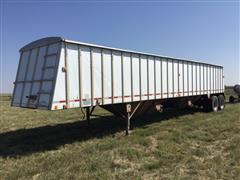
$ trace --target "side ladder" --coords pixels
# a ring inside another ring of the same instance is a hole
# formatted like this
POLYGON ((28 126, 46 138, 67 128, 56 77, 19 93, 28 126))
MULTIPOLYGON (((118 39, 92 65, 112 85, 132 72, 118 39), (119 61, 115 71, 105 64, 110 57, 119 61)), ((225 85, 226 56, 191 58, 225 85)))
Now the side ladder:
POLYGON ((49 109, 51 108, 51 104, 53 97, 55 81, 56 81, 56 76, 58 64, 58 59, 60 55, 61 47, 60 49, 61 43, 59 43, 59 46, 56 53, 50 53, 49 55, 49 46, 51 45, 48 45, 46 51, 46 55, 44 56, 44 60, 42 70, 40 85, 37 97, 37 101, 35 105, 35 108, 45 108, 49 109), (48 102, 46 103, 41 103, 43 102, 48 102), (50 79, 49 76, 52 76, 50 79))

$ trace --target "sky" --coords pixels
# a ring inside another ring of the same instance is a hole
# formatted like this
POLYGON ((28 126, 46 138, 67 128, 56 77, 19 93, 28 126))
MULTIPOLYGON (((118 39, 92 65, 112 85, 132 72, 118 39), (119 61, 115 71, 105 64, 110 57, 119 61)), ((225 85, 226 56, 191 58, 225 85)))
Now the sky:
POLYGON ((54 1, 8 0, 0 0, 1 27, 0 39, 1 43, 0 50, 0 56, 1 60, 0 69, 0 93, 11 93, 13 89, 19 58, 19 49, 25 45, 33 41, 44 37, 53 36, 60 36, 72 40, 108 46, 113 47, 150 53, 180 58, 191 59, 197 61, 220 65, 224 67, 225 85, 232 85, 240 82, 239 45, 239 24, 240 18, 239 11, 240 1, 173 1, 169 2, 165 1, 73 1, 54 1))

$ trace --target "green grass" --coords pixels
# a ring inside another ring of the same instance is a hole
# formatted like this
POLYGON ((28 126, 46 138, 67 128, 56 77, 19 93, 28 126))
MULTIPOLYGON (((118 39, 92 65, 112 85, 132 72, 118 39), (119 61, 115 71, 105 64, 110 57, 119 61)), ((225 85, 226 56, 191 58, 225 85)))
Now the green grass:
POLYGON ((10 106, 9 100, 5 99, 0 101, 0 179, 97 179, 240 179, 240 103, 226 104, 226 109, 217 113, 205 113, 190 109, 186 110, 173 110, 160 114, 155 114, 132 121, 134 128, 129 136, 124 136, 124 129, 125 125, 124 121, 113 116, 109 113, 99 108, 93 113, 104 117, 95 116, 91 121, 91 128, 88 130, 86 121, 81 121, 82 115, 79 109, 56 111, 45 111, 15 108, 10 106))

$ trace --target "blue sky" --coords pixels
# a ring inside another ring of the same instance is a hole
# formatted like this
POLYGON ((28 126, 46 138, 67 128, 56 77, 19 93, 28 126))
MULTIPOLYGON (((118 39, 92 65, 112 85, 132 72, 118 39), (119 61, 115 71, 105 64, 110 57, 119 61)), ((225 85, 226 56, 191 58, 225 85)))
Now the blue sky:
POLYGON ((138 2, 134 1, 130 2, 125 1, 111 2, 103 1, 99 2, 95 1, 88 2, 64 1, 53 1, 49 2, 43 1, 6 1, 0 0, 1 2, 1 63, 1 84, 0 92, 12 92, 14 82, 19 58, 19 49, 26 44, 37 39, 48 36, 61 36, 67 39, 110 46, 120 48, 140 51, 175 57, 191 59, 224 66, 225 78, 225 83, 229 85, 240 82, 239 47, 239 2, 230 1, 180 2, 175 1, 169 2, 152 1, 138 2))

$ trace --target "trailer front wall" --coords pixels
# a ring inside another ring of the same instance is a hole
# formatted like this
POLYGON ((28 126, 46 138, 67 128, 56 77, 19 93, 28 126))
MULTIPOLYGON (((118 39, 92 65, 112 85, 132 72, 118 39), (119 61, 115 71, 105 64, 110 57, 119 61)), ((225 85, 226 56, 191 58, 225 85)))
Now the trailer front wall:
POLYGON ((223 67, 194 62, 156 56, 110 49, 106 48, 90 46, 64 42, 66 43, 62 43, 60 59, 57 75, 56 85, 53 100, 51 107, 52 110, 56 109, 82 107, 94 106, 98 104, 102 105, 107 104, 123 103, 136 101, 157 99, 161 99, 178 97, 220 93, 224 93, 223 72, 223 67), (62 71, 62 67, 66 67, 66 71, 62 71))
POLYGON ((53 94, 56 75, 57 70, 58 66, 59 58, 60 43, 55 43, 33 48, 21 52, 17 74, 13 93, 12 106, 29 107, 33 108, 37 108, 50 109, 51 107, 52 94, 53 94), (30 98, 28 97, 34 95, 38 98, 30 98))

